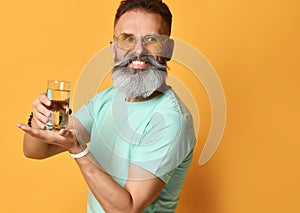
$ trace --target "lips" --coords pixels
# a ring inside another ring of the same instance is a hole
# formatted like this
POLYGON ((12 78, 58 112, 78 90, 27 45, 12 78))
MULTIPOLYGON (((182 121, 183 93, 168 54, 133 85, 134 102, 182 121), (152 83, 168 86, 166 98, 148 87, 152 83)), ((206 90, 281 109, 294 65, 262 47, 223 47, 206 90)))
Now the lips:
POLYGON ((150 64, 147 62, 140 59, 136 60, 134 60, 129 63, 128 66, 133 69, 144 69, 148 68, 150 64))
POLYGON ((116 61, 114 65, 115 68, 130 68, 135 74, 135 71, 139 70, 143 70, 147 69, 151 66, 154 68, 161 69, 165 70, 165 65, 161 64, 155 60, 152 56, 146 55, 141 55, 139 56, 135 55, 131 55, 121 60, 116 61))

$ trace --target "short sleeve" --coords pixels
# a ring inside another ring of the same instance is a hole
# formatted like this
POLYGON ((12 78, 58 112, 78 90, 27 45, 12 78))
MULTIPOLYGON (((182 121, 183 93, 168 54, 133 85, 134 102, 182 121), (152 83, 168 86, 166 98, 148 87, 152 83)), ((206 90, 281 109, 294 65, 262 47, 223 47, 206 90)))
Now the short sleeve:
POLYGON ((149 123, 140 143, 135 151, 134 157, 132 160, 133 163, 159 177, 165 182, 168 182, 172 173, 178 166, 190 153, 194 146, 195 140, 193 127, 191 117, 187 117, 177 112, 167 110, 164 112, 156 112, 149 123))
POLYGON ((91 132, 94 121, 94 118, 95 104, 97 96, 94 97, 94 98, 90 100, 77 111, 74 115, 75 118, 79 120, 79 121, 85 128, 90 134, 91 132))

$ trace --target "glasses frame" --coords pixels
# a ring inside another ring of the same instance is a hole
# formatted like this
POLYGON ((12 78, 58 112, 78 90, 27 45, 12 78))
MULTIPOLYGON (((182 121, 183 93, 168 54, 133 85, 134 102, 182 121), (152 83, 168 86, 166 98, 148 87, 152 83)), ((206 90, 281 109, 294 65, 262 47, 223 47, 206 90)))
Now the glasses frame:
POLYGON ((143 36, 136 36, 133 34, 122 33, 117 36, 114 36, 114 42, 119 49, 126 50, 128 51, 134 49, 138 41, 138 40, 142 39, 142 44, 146 49, 152 53, 160 53, 163 51, 165 44, 166 41, 170 40, 170 36, 157 34, 150 34, 143 36), (154 37, 159 40, 160 40, 158 44, 161 46, 159 50, 160 51, 152 51, 147 48, 148 42, 146 39, 151 37, 154 37), (122 41, 120 37, 121 37, 124 36, 124 38, 134 38, 134 40, 131 47, 128 48, 120 47, 120 42, 122 41))

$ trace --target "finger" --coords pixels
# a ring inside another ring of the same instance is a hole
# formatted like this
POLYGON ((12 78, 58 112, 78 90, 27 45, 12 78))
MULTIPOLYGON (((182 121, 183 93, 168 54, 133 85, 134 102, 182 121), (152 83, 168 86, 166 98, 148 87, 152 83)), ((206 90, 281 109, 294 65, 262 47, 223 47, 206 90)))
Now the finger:
POLYGON ((35 129, 31 127, 21 123, 18 123, 17 126, 24 131, 32 136, 37 137, 39 136, 39 130, 37 129, 35 129))
POLYGON ((45 93, 41 93, 38 97, 38 99, 40 102, 41 103, 46 106, 50 106, 51 105, 51 101, 50 101, 45 93))
POLYGON ((23 130, 26 131, 27 131, 31 128, 30 127, 22 123, 17 123, 17 127, 18 127, 23 130))
POLYGON ((37 129, 33 128, 21 123, 20 123, 16 125, 25 132, 32 136, 33 137, 39 138, 50 144, 54 144, 60 141, 63 141, 64 139, 63 137, 59 135, 52 131, 42 130, 37 129))
POLYGON ((48 122, 49 118, 51 115, 50 110, 49 112, 46 108, 46 113, 47 111, 46 115, 42 112, 41 112, 35 108, 32 109, 33 115, 33 119, 34 119, 44 124, 46 124, 48 122))
POLYGON ((39 133, 39 130, 37 129, 35 129, 24 124, 19 123, 19 124, 16 125, 25 132, 33 137, 37 137, 41 139, 45 139, 41 137, 39 133))
MULTIPOLYGON (((39 97, 38 99, 34 100, 32 105, 33 107, 33 111, 35 110, 40 113, 41 113, 46 116, 49 117, 50 115, 50 113, 48 109, 47 110, 47 105, 44 105, 43 101, 42 103, 39 97)), ((41 97, 43 97, 43 95, 38 96, 41 97)), ((51 106, 51 102, 50 100, 50 104, 51 106)))
POLYGON ((37 128, 41 129, 45 129, 46 125, 46 123, 41 121, 37 118, 34 116, 33 115, 32 122, 33 123, 35 124, 37 128))
POLYGON ((49 109, 47 109, 44 105, 40 104, 38 105, 36 105, 35 109, 34 107, 35 110, 43 115, 48 118, 48 116, 49 118, 51 114, 49 109))
POLYGON ((72 135, 71 131, 66 129, 62 129, 57 133, 60 135, 66 137, 68 137, 72 135))
POLYGON ((62 136, 65 136, 67 133, 66 129, 62 129, 60 130, 59 130, 58 134, 62 136))

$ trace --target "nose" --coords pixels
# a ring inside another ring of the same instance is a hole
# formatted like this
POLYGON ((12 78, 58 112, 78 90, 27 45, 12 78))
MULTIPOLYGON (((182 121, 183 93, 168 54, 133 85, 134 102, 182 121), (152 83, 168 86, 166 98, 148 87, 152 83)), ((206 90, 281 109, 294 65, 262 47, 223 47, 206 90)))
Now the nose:
POLYGON ((146 50, 144 46, 141 38, 138 38, 135 46, 132 50, 132 53, 137 55, 141 55, 145 53, 146 50))

